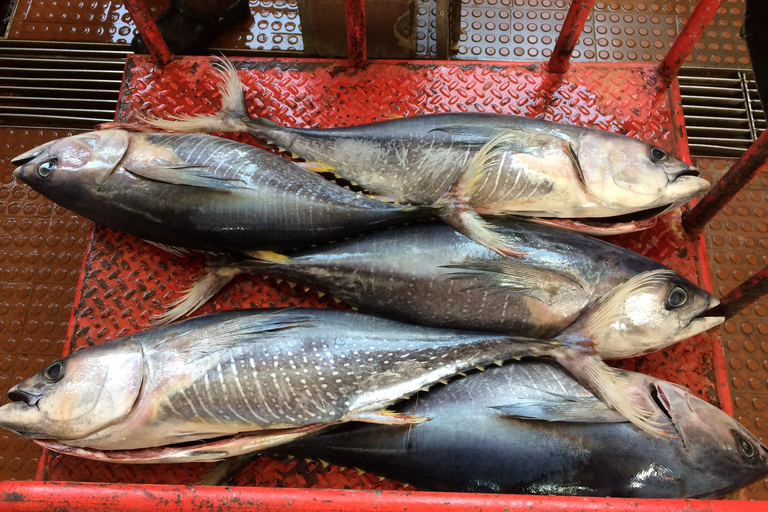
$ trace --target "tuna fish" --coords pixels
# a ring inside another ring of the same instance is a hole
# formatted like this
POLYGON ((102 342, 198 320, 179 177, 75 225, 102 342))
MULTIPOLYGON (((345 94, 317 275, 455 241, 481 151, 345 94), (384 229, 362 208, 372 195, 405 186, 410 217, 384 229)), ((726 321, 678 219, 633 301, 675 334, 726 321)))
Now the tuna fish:
POLYGON ((45 196, 73 211, 95 221, 163 246, 210 251, 232 251, 241 255, 255 249, 283 250, 331 240, 416 219, 439 216, 470 236, 503 253, 509 252, 503 240, 485 228, 485 223, 465 206, 461 198, 468 194, 479 175, 463 175, 436 204, 429 206, 403 206, 381 202, 343 188, 276 155, 249 145, 207 135, 142 133, 124 130, 104 130, 55 140, 16 157, 12 162, 21 166, 14 171, 15 176, 45 196))
POLYGON ((656 146, 615 133, 510 115, 467 113, 453 113, 410 117, 358 126, 333 129, 303 129, 280 126, 266 119, 249 117, 237 71, 231 63, 222 59, 211 63, 221 74, 222 109, 215 115, 182 117, 171 120, 147 119, 153 126, 168 130, 215 132, 246 132, 308 161, 307 168, 318 171, 330 170, 376 194, 398 201, 419 204, 433 204, 481 152, 480 165, 487 168, 472 199, 473 208, 483 216, 507 216, 511 214, 541 219, 597 234, 624 232, 648 227, 653 222, 640 222, 684 204, 708 188, 707 181, 699 177, 697 169, 656 146))
POLYGON ((420 393, 393 408, 400 414, 434 418, 427 423, 385 427, 374 425, 350 425, 276 449, 280 453, 322 460, 403 481, 431 491, 580 495, 643 498, 703 498, 725 494, 768 476, 768 449, 737 421, 680 386, 642 374, 617 370, 617 376, 626 392, 653 409, 656 421, 668 423, 680 434, 676 437, 654 438, 627 423, 604 406, 557 365, 533 360, 509 363, 420 393))
POLYGON ((313 434, 329 426, 351 421, 397 424, 423 421, 427 419, 389 413, 385 408, 423 388, 473 368, 525 356, 555 356, 564 350, 560 344, 484 333, 418 327, 357 313, 315 309, 235 311, 210 315, 124 337, 74 353, 56 362, 9 390, 10 403, 0 408, 0 426, 56 451, 99 460, 139 463, 178 461, 209 461, 248 453, 313 434))
POLYGON ((518 259, 500 256, 442 225, 424 224, 395 229, 285 256, 274 253, 253 253, 263 259, 233 262, 214 269, 189 290, 161 320, 170 321, 199 306, 239 272, 255 272, 306 284, 374 314, 423 325, 494 332, 531 338, 551 338, 555 336, 564 348, 557 360, 607 404, 645 430, 663 436, 663 431, 647 421, 645 412, 633 407, 613 382, 611 370, 600 358, 624 358, 663 348, 722 323, 724 317, 707 315, 720 301, 687 280, 648 258, 602 241, 550 227, 512 220, 495 224, 494 230, 529 254, 518 259))
POLYGON ((702 315, 720 303, 716 298, 657 262, 632 251, 593 238, 524 221, 494 221, 494 230, 528 254, 519 258, 502 257, 443 225, 426 223, 394 229, 284 255, 265 252, 253 254, 262 260, 211 261, 209 271, 163 319, 172 320, 188 313, 206 301, 238 273, 253 272, 303 284, 340 299, 367 312, 408 322, 439 327, 479 330, 537 338, 552 338, 571 326, 568 333, 592 339, 599 354, 606 358, 626 358, 668 346, 720 324, 724 317, 702 315), (592 309, 588 322, 580 317, 592 309))

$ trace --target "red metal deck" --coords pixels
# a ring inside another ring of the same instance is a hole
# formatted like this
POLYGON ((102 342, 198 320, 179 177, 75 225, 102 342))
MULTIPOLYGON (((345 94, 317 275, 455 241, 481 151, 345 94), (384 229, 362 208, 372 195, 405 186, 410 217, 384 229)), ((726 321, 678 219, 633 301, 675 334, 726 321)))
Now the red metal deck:
MULTIPOLYGON (((525 115, 554 121, 602 128, 653 142, 685 159, 688 155, 676 81, 669 86, 657 76, 655 66, 576 64, 564 75, 549 75, 540 64, 375 62, 362 69, 351 69, 344 61, 243 59, 234 62, 248 91, 247 100, 252 115, 266 116, 282 124, 306 127, 336 127, 412 115, 453 111, 484 112, 525 115)), ((88 244, 65 353, 151 327, 151 318, 203 273, 201 257, 175 257, 129 236, 96 225, 88 244)), ((206 59, 181 58, 161 69, 142 56, 129 57, 117 120, 131 122, 135 113, 161 115, 214 112, 219 103, 218 80, 206 59)), ((626 362, 622 365, 688 386, 702 398, 731 408, 719 341, 712 332, 684 342, 659 353, 626 362)), ((89 482, 186 484, 195 482, 210 468, 209 464, 135 466, 104 464, 46 452, 40 461, 39 480, 89 482)), ((347 469, 299 460, 285 464, 263 457, 238 477, 237 485, 389 490, 403 488, 401 484, 347 469)), ((702 243, 690 240, 680 226, 680 211, 665 216, 652 231, 615 238, 615 242, 662 262, 707 288, 709 277, 702 243)), ((201 313, 231 308, 288 306, 341 307, 333 299, 257 277, 241 278, 221 292, 201 313)), ((510 497, 497 497, 477 504, 512 504, 510 497)), ((565 500, 568 507, 586 507, 584 500, 565 500)), ((607 505, 608 501, 590 500, 591 506, 607 505)))

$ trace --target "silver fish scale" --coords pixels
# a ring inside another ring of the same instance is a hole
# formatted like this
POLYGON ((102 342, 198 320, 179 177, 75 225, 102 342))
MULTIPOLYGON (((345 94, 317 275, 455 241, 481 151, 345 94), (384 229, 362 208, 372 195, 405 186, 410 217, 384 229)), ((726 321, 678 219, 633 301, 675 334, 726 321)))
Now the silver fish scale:
MULTIPOLYGON (((399 342, 378 340, 372 342, 336 340, 329 343, 322 340, 308 340, 304 342, 291 342, 286 340, 286 344, 276 348, 262 345, 257 342, 218 353, 195 365, 205 365, 188 385, 165 396, 160 408, 167 420, 206 421, 272 428, 334 422, 356 412, 382 409, 391 402, 416 391, 424 385, 457 373, 456 361, 466 361, 467 344, 445 343, 422 348, 415 343, 404 345, 399 342)), ((472 354, 480 354, 483 346, 472 344, 472 354)))
POLYGON ((242 180, 250 188, 272 187, 291 195, 297 194, 313 200, 317 198, 329 203, 334 201, 348 205, 357 205, 366 207, 382 205, 381 203, 342 188, 278 156, 253 146, 219 137, 199 134, 156 134, 147 136, 146 142, 171 150, 180 161, 191 166, 205 168, 206 172, 223 177, 242 180))

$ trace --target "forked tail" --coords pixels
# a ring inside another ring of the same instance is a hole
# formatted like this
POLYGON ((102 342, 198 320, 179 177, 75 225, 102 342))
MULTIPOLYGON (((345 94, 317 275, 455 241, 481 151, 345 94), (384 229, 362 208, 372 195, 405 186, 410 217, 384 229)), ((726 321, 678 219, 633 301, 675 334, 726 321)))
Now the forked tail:
POLYGON ((174 116, 169 119, 162 119, 145 116, 139 116, 143 122, 153 127, 169 131, 201 133, 218 132, 247 132, 261 139, 260 127, 269 127, 277 125, 266 119, 258 118, 251 118, 248 113, 246 105, 244 87, 233 64, 227 58, 217 58, 211 61, 211 65, 218 73, 222 79, 218 86, 222 101, 220 110, 214 114, 186 115, 174 116))
POLYGON ((180 297, 172 302, 168 310, 154 318, 155 322, 161 325, 169 323, 190 315, 206 303, 236 277, 242 274, 257 273, 267 268, 290 261, 287 257, 268 251, 257 251, 250 254, 253 259, 219 261, 209 260, 206 265, 206 274, 193 283, 189 289, 183 291, 180 297))

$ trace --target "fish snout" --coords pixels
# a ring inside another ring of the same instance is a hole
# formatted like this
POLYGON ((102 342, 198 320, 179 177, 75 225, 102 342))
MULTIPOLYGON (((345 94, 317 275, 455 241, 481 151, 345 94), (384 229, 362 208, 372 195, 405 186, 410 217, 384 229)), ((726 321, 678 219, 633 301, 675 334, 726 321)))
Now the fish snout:
POLYGON ((683 176, 699 177, 700 173, 696 167, 689 167, 676 172, 667 172, 665 173, 669 182, 675 182, 679 178, 683 176))
POLYGON ((42 396, 41 394, 36 394, 25 391, 18 388, 18 386, 14 386, 14 387, 10 389, 8 393, 8 397, 11 401, 16 402, 25 402, 29 406, 36 406, 42 396))

